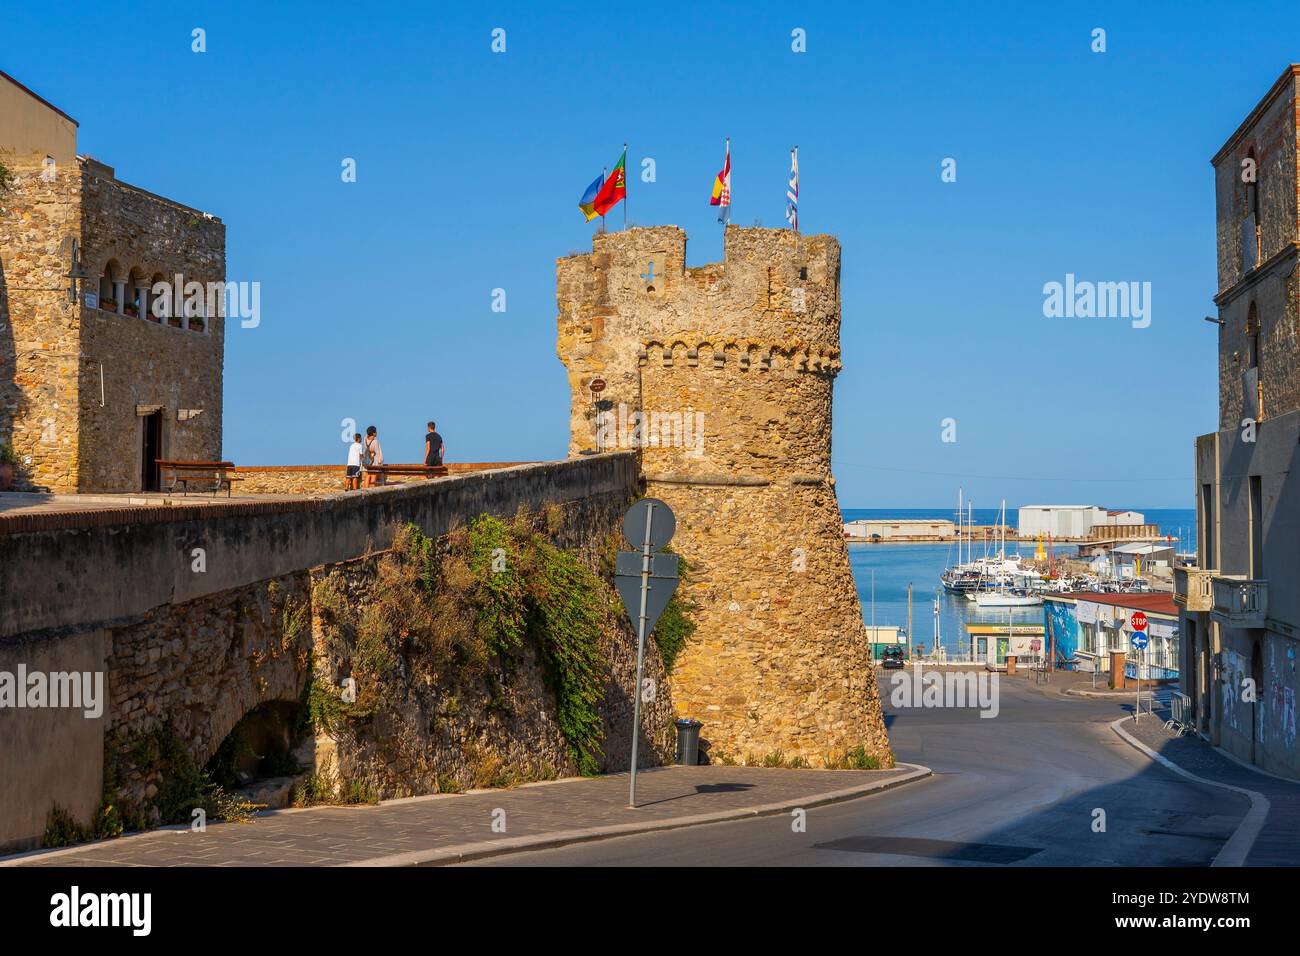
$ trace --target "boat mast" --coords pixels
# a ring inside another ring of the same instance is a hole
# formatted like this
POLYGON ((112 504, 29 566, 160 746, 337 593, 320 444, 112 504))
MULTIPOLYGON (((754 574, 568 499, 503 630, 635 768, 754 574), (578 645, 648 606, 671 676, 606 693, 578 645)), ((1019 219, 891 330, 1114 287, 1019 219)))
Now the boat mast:
POLYGON ((962 563, 963 523, 963 490, 959 485, 959 494, 957 515, 958 568, 962 563))

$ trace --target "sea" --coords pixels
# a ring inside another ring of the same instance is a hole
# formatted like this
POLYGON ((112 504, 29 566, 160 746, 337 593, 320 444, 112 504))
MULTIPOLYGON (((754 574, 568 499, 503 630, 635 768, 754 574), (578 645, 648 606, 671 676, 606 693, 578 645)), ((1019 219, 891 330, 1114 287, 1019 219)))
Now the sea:
MULTIPOLYGON (((945 568, 958 562, 956 543, 930 543, 848 544, 849 557, 866 625, 908 627, 908 586, 912 588, 912 642, 925 646, 927 655, 934 643, 936 609, 940 642, 951 656, 964 655, 970 650, 964 625, 981 621, 1007 623, 1009 610, 1012 623, 1043 623, 1042 607, 978 611, 963 595, 947 593, 938 579, 945 568)), ((1174 536, 1178 551, 1195 550, 1195 509, 1157 509, 1137 507, 1130 509, 1144 514, 1146 522, 1158 525, 1161 534, 1174 536)), ((955 507, 928 509, 841 509, 845 522, 860 519, 955 519, 955 507)), ((972 512, 974 525, 995 525, 999 519, 999 509, 976 509, 972 512)), ((1036 551, 1036 542, 1007 542, 1008 554, 1020 553, 1030 558, 1036 551)), ((1070 556, 1078 552, 1075 545, 1055 545, 1054 552, 1059 556, 1070 556)), ((1015 528, 1017 515, 1015 509, 1007 508, 1007 524, 1015 528)), ((974 544, 975 557, 983 555, 983 543, 974 544)))

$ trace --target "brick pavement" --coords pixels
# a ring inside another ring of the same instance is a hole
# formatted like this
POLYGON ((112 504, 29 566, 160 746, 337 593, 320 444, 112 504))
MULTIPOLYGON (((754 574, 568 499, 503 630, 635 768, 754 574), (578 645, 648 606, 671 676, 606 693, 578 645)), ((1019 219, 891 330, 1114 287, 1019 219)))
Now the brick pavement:
POLYGON ((452 862, 516 850, 776 812, 849 798, 929 776, 928 768, 904 765, 889 771, 831 771, 712 766, 663 768, 638 774, 638 809, 626 809, 627 774, 572 779, 517 788, 395 800, 372 807, 325 807, 264 813, 248 824, 210 824, 205 832, 169 828, 59 851, 38 852, 0 861, 0 866, 126 866, 391 865, 452 862), (506 833, 493 832, 494 810, 505 810, 506 833))

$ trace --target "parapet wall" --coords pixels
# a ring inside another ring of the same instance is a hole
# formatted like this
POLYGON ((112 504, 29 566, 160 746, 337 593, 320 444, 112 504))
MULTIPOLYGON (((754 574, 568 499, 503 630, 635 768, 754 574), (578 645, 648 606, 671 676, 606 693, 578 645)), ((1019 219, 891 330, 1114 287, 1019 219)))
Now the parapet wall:
MULTIPOLYGON (((344 489, 346 469, 344 465, 295 465, 291 466, 238 466, 230 472, 241 480, 236 485, 236 494, 301 494, 308 495, 336 493, 344 489)), ((479 471, 513 468, 528 462, 483 462, 479 463, 450 463, 446 465, 449 475, 454 476, 479 471)), ((424 480, 417 478, 404 478, 402 482, 409 483, 424 480)))
POLYGON ((412 522, 431 537, 441 535, 482 513, 511 515, 521 507, 531 510, 611 494, 633 495, 638 482, 633 456, 612 454, 577 461, 545 463, 478 472, 434 482, 414 483, 291 502, 240 503, 92 512, 53 512, 0 518, 0 612, 0 638, 42 630, 128 618, 165 604, 175 604, 386 548, 397 528, 412 522), (204 548, 206 571, 198 574, 191 570, 194 548, 204 548))

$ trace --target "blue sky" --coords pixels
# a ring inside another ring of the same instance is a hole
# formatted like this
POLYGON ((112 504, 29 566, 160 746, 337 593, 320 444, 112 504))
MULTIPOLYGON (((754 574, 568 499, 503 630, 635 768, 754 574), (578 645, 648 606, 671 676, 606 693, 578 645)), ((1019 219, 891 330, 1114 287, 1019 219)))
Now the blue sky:
POLYGON ((574 207, 585 186, 628 140, 632 221, 685 227, 692 265, 719 259, 722 239, 707 199, 726 135, 733 138, 734 222, 782 225, 789 146, 800 144, 802 229, 836 234, 843 245, 843 371, 836 383, 834 466, 844 507, 947 506, 961 483, 978 504, 1052 502, 1155 507, 1192 505, 1193 438, 1217 425, 1213 296, 1215 285, 1212 156, 1299 50, 1295 4, 1252 4, 1248 14, 1225 4, 1075 5, 826 5, 485 5, 277 3, 100 3, 77 8, 74 31, 66 6, 7 4, 0 67, 79 120, 79 149, 115 166, 121 179, 221 216, 227 227, 229 279, 262 283, 261 327, 227 329, 224 454, 242 464, 342 462, 341 420, 379 424, 389 460, 417 460, 426 419, 437 417, 452 461, 560 458, 567 448, 567 384, 555 351, 554 258, 589 246, 592 230, 574 207), (1043 317, 1043 286, 1065 278, 1152 283, 1152 323, 1043 317), (342 158, 357 159, 357 183, 340 181, 342 158), (191 53, 192 28, 206 29, 207 53, 191 53), (943 418, 957 419, 957 442, 940 441, 943 418), (507 53, 490 52, 494 27, 506 29, 507 53), (957 159, 957 182, 941 183, 940 163, 957 159), (495 287, 507 289, 507 313, 490 311, 495 287), (1093 28, 1106 29, 1106 53, 1090 52, 1093 28), (793 28, 806 29, 807 53, 791 52, 793 28), (656 183, 638 178, 644 157, 656 159, 656 183))

